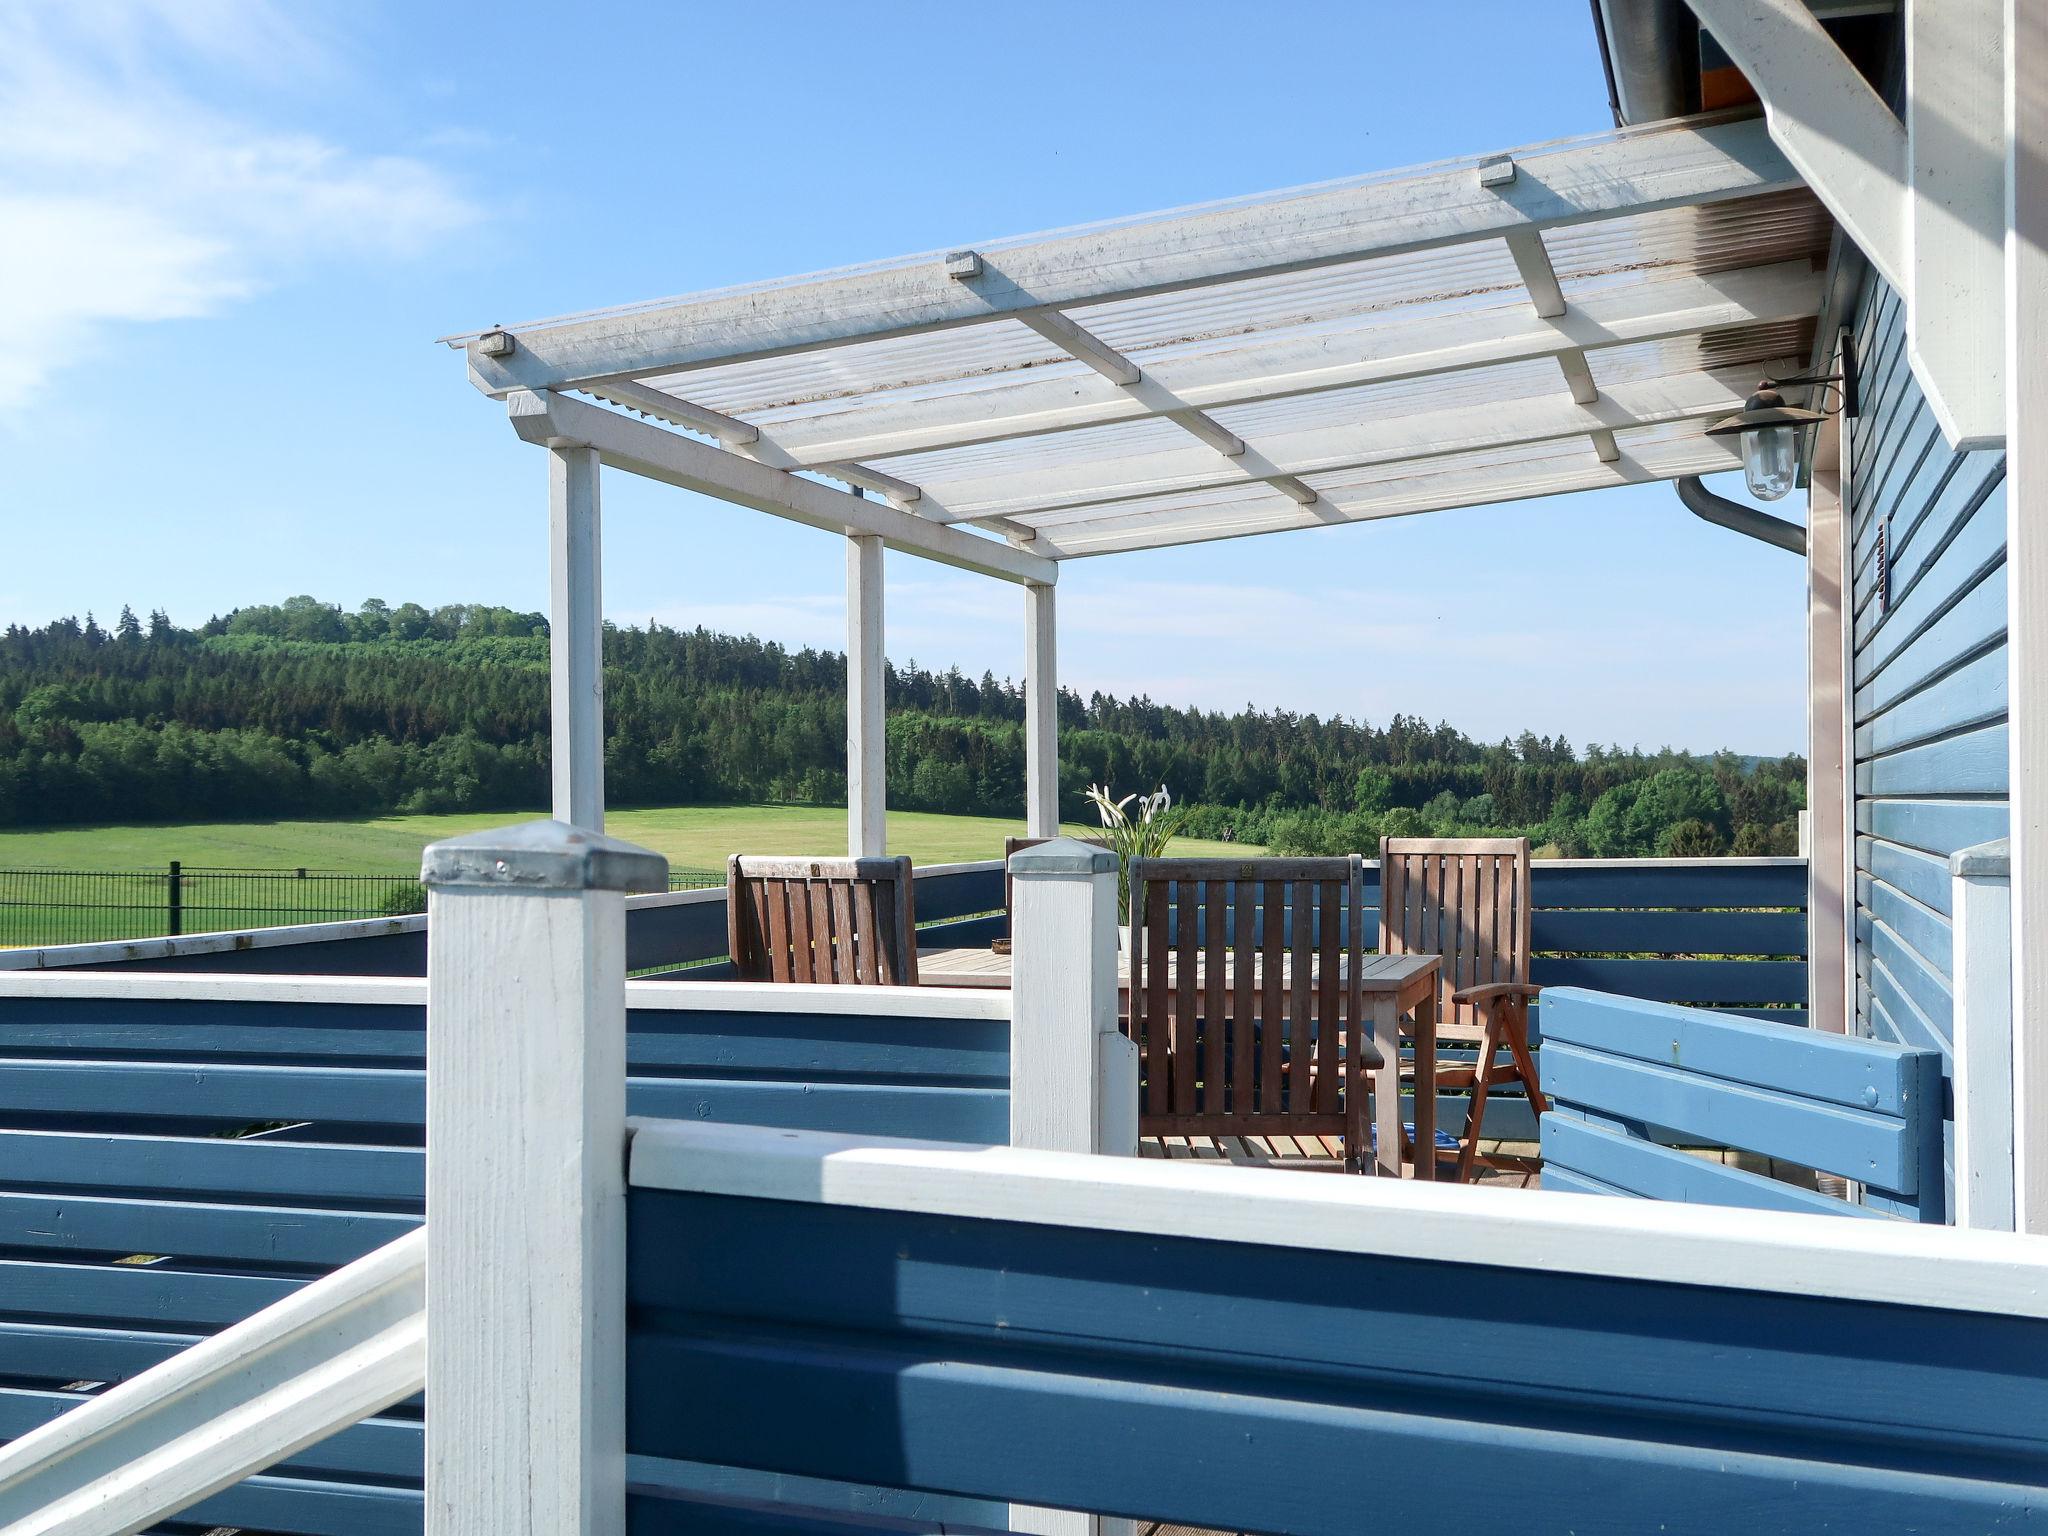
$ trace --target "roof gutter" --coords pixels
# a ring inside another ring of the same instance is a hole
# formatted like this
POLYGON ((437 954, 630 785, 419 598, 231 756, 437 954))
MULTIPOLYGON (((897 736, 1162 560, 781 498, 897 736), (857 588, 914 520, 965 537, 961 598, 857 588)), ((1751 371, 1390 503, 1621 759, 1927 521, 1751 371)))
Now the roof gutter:
POLYGON ((1806 530, 1799 525, 1721 496, 1707 489, 1697 475, 1678 478, 1675 483, 1680 501, 1696 515, 1706 521, 1803 556, 1807 552, 1806 530))

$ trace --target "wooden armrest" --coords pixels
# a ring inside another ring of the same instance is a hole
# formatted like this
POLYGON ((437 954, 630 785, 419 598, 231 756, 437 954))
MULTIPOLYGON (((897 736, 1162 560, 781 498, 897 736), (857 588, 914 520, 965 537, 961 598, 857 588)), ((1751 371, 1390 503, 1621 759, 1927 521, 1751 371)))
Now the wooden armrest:
POLYGON ((1484 1004, 1503 997, 1518 996, 1526 1000, 1535 998, 1542 990, 1540 986, 1524 983, 1499 982, 1469 987, 1452 993, 1453 1002, 1484 1004))

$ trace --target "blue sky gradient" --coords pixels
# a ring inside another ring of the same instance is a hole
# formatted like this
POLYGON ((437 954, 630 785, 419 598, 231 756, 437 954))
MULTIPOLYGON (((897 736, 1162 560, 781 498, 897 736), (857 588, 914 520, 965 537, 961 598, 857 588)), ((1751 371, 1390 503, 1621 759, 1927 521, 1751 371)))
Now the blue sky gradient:
MULTIPOLYGON (((544 471, 436 335, 1591 132, 1609 125, 1592 26, 1581 0, 1440 4, 1026 4, 995 10, 922 3, 269 5, 257 0, 0 1, 0 416, 0 622, 163 606, 180 622, 305 590, 332 600, 546 602, 544 471)), ((1574 740, 1778 753, 1803 747, 1803 568, 1797 559, 1693 520, 1667 487, 1647 486, 1072 564, 1062 573, 1062 681, 1176 703, 1441 718, 1484 738, 1533 729, 1574 740)), ((606 477, 606 611, 616 619, 747 630, 794 644, 840 644, 843 553, 831 537, 618 475, 606 477)), ((1021 602, 1011 590, 892 555, 888 647, 892 657, 1013 675, 1021 668, 1021 602)))

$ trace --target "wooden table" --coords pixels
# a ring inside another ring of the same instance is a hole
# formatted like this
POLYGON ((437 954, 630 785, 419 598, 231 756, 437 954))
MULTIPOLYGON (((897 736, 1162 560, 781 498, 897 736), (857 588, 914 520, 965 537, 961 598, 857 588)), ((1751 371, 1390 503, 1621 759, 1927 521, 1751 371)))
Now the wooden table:
MULTIPOLYGON (((1435 1179, 1436 1037, 1440 957, 1432 955, 1373 955, 1366 956, 1359 982, 1382 1063, 1373 1097, 1377 1139, 1376 1172, 1383 1176, 1402 1177, 1403 1126, 1399 1112, 1401 1018, 1409 1015, 1414 1046, 1415 1094, 1414 1179, 1435 1179)), ((981 947, 922 949, 918 955, 919 984, 935 986, 1009 988, 1012 983, 1012 956, 981 947)), ((1130 977, 1128 953, 1118 952, 1119 1014, 1128 1018, 1130 977)), ((1168 977, 1169 996, 1177 986, 1177 956, 1170 958, 1168 977)), ((1294 982, 1290 957, 1283 983, 1283 1004, 1294 982)), ((1201 987, 1204 971, 1198 955, 1195 986, 1201 987)))

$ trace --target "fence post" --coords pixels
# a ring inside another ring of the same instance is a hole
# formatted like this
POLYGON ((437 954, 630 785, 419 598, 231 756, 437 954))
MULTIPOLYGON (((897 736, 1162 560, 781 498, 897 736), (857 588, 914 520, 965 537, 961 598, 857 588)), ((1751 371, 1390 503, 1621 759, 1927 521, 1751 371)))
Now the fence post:
POLYGON ((2015 1122, 2011 964, 2012 912, 2009 844, 2003 839, 1959 851, 1951 857, 1953 924, 1953 1049, 1955 1222, 1963 1226, 2011 1232, 2015 1224, 2015 1122))
POLYGON ((180 861, 172 860, 168 865, 167 888, 167 919, 168 935, 172 937, 180 936, 182 932, 182 867, 180 861))
POLYGON ((655 853, 558 822, 539 821, 438 843, 425 850, 421 878, 428 891, 427 1380, 434 1407, 427 1434, 426 1536, 615 1536, 624 1530, 625 978, 624 893, 665 889, 667 862, 655 853))
POLYGON ((1136 1051, 1118 1029, 1116 906, 1118 860, 1112 851, 1070 838, 1058 838, 1015 853, 1009 863, 1013 892, 1013 1008, 1011 1066, 1011 1145, 1039 1149, 1136 1155, 1136 1051))
MULTIPOLYGON (((1016 853, 1008 860, 1013 892, 1010 1143, 1014 1147, 1133 1156, 1137 1153, 1138 1069, 1135 1046, 1119 1031, 1117 932, 1118 859, 1111 850, 1061 836, 1016 853)), ((1134 1522, 1085 1513, 1012 1504, 1010 1529, 1040 1536, 1135 1536, 1134 1522)))

